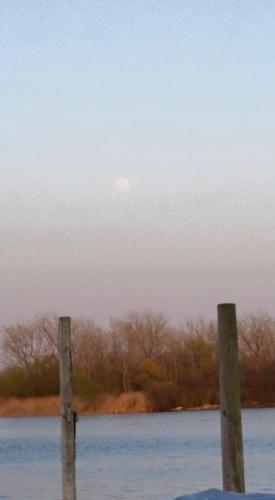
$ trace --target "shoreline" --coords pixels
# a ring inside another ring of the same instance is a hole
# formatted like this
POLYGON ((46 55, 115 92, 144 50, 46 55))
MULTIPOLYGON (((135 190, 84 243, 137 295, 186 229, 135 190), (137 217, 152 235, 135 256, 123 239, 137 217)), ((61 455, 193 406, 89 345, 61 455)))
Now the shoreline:
MULTIPOLYGON (((105 396, 98 404, 93 406, 84 402, 77 398, 75 400, 75 407, 77 412, 80 416, 117 414, 146 413, 153 413, 150 403, 143 393, 133 392, 131 393, 123 394, 116 396, 105 396)), ((14 398, 6 399, 2 398, 0 401, 0 418, 27 417, 37 417, 60 416, 60 402, 58 396, 48 396, 44 397, 22 399, 14 398)), ((169 412, 198 412, 219 410, 219 404, 214 404, 210 405, 206 404, 198 407, 176 407, 166 411, 169 412)), ((275 408, 275 402, 264 404, 256 402, 252 402, 247 404, 242 405, 242 409, 254 409, 275 408)))
MULTIPOLYGON (((214 405, 206 405, 195 407, 191 407, 179 409, 176 408, 169 411, 204 411, 219 410, 221 405, 217 404, 216 405, 212 404, 214 405)), ((252 402, 245 404, 241 405, 241 409, 262 409, 267 408, 265 409, 271 408, 275 408, 275 402, 264 404, 256 402, 252 402)))

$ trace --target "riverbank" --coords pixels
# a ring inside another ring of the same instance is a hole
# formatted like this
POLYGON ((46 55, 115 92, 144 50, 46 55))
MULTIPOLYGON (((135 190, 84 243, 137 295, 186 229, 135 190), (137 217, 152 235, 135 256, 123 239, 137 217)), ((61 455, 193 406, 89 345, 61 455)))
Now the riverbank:
MULTIPOLYGON (((146 395, 140 392, 131 392, 117 396, 105 395, 93 405, 78 398, 74 401, 76 411, 81 415, 98 414, 133 413, 146 413, 152 411, 152 406, 146 395)), ((0 417, 17 417, 50 416, 56 416, 60 415, 60 400, 58 396, 51 396, 47 397, 29 398, 24 399, 16 398, 0 399, 0 417)))
MULTIPOLYGON (((79 415, 103 414, 142 413, 150 413, 153 411, 151 402, 145 394, 141 392, 133 392, 122 394, 116 396, 110 395, 105 395, 93 405, 78 398, 75 398, 75 406, 76 410, 79 415)), ((9 417, 23 417, 46 416, 56 416, 60 415, 60 401, 58 396, 49 396, 47 397, 30 398, 22 399, 18 398, 0 399, 0 418, 9 417)), ((219 409, 219 405, 212 405, 207 404, 197 407, 184 407, 180 406, 175 408, 171 408, 171 412, 192 411, 206 411, 219 409)), ((257 402, 253 402, 243 407, 248 408, 271 408, 275 407, 275 403, 272 403, 264 405, 257 402)))

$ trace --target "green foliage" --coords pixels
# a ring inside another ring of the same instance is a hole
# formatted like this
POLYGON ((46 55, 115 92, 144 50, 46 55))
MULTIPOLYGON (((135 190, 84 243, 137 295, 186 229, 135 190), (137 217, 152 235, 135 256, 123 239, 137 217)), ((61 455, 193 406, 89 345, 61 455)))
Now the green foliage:
POLYGON ((82 399, 85 403, 93 404, 97 399, 103 391, 103 387, 100 383, 88 378, 86 374, 78 369, 75 371, 73 384, 74 386, 74 393, 82 399))
POLYGON ((59 370, 57 361, 54 356, 44 356, 46 357, 34 363, 30 364, 28 368, 13 366, 8 368, 0 373, 0 395, 7 397, 27 397, 53 395, 58 394, 59 390, 59 370))
POLYGON ((31 366, 31 370, 33 375, 31 378, 31 386, 33 390, 35 396, 40 396, 57 395, 59 392, 59 365, 57 359, 54 355, 48 355, 36 362, 31 366))
POLYGON ((31 392, 29 382, 29 376, 25 369, 20 367, 10 367, 0 373, 0 396, 5 397, 15 397, 22 398, 27 397, 32 395, 31 392))
POLYGON ((187 338, 185 343, 186 347, 187 364, 191 367, 195 370, 201 371, 206 370, 212 366, 215 355, 215 346, 211 345, 208 341, 203 338, 199 336, 187 338))
POLYGON ((147 393, 150 398, 152 402, 153 410, 156 411, 168 411, 175 407, 180 405, 181 400, 180 399, 180 388, 175 382, 171 381, 165 381, 161 382, 154 382, 147 388, 147 393))
POLYGON ((165 379, 165 373, 164 369, 155 362, 150 359, 146 358, 147 359, 144 359, 142 364, 141 367, 141 372, 142 372, 147 375, 149 379, 157 381, 160 381, 165 379))

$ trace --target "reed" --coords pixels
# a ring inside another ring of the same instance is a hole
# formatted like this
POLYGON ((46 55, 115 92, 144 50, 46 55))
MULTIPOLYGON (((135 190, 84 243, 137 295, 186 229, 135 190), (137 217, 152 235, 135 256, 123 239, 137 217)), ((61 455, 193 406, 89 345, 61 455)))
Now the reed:
MULTIPOLYGON (((86 403, 79 398, 75 398, 74 404, 77 412, 81 415, 96 414, 131 413, 140 413, 152 411, 152 407, 150 402, 146 395, 140 392, 133 391, 116 396, 110 395, 105 395, 93 405, 86 403)), ((60 415, 60 400, 58 396, 43 397, 19 399, 19 398, 0 399, 0 417, 17 417, 50 416, 56 416, 60 415)))

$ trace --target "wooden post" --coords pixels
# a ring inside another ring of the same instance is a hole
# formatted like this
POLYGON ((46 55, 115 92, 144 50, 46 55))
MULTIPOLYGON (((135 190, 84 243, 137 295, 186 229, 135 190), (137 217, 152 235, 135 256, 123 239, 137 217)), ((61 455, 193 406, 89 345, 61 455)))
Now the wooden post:
POLYGON ((243 448, 241 416, 240 401, 240 381, 238 351, 238 340, 236 311, 235 304, 219 304, 218 309, 219 352, 220 411, 221 419, 222 464, 223 472, 223 490, 244 493, 245 491, 244 471, 243 448))
POLYGON ((73 373, 71 347, 71 321, 70 317, 59 317, 58 338, 60 365, 60 387, 61 409, 61 433, 62 472, 63 500, 76 500, 75 460, 76 414, 73 410, 73 401, 72 378, 73 373))

